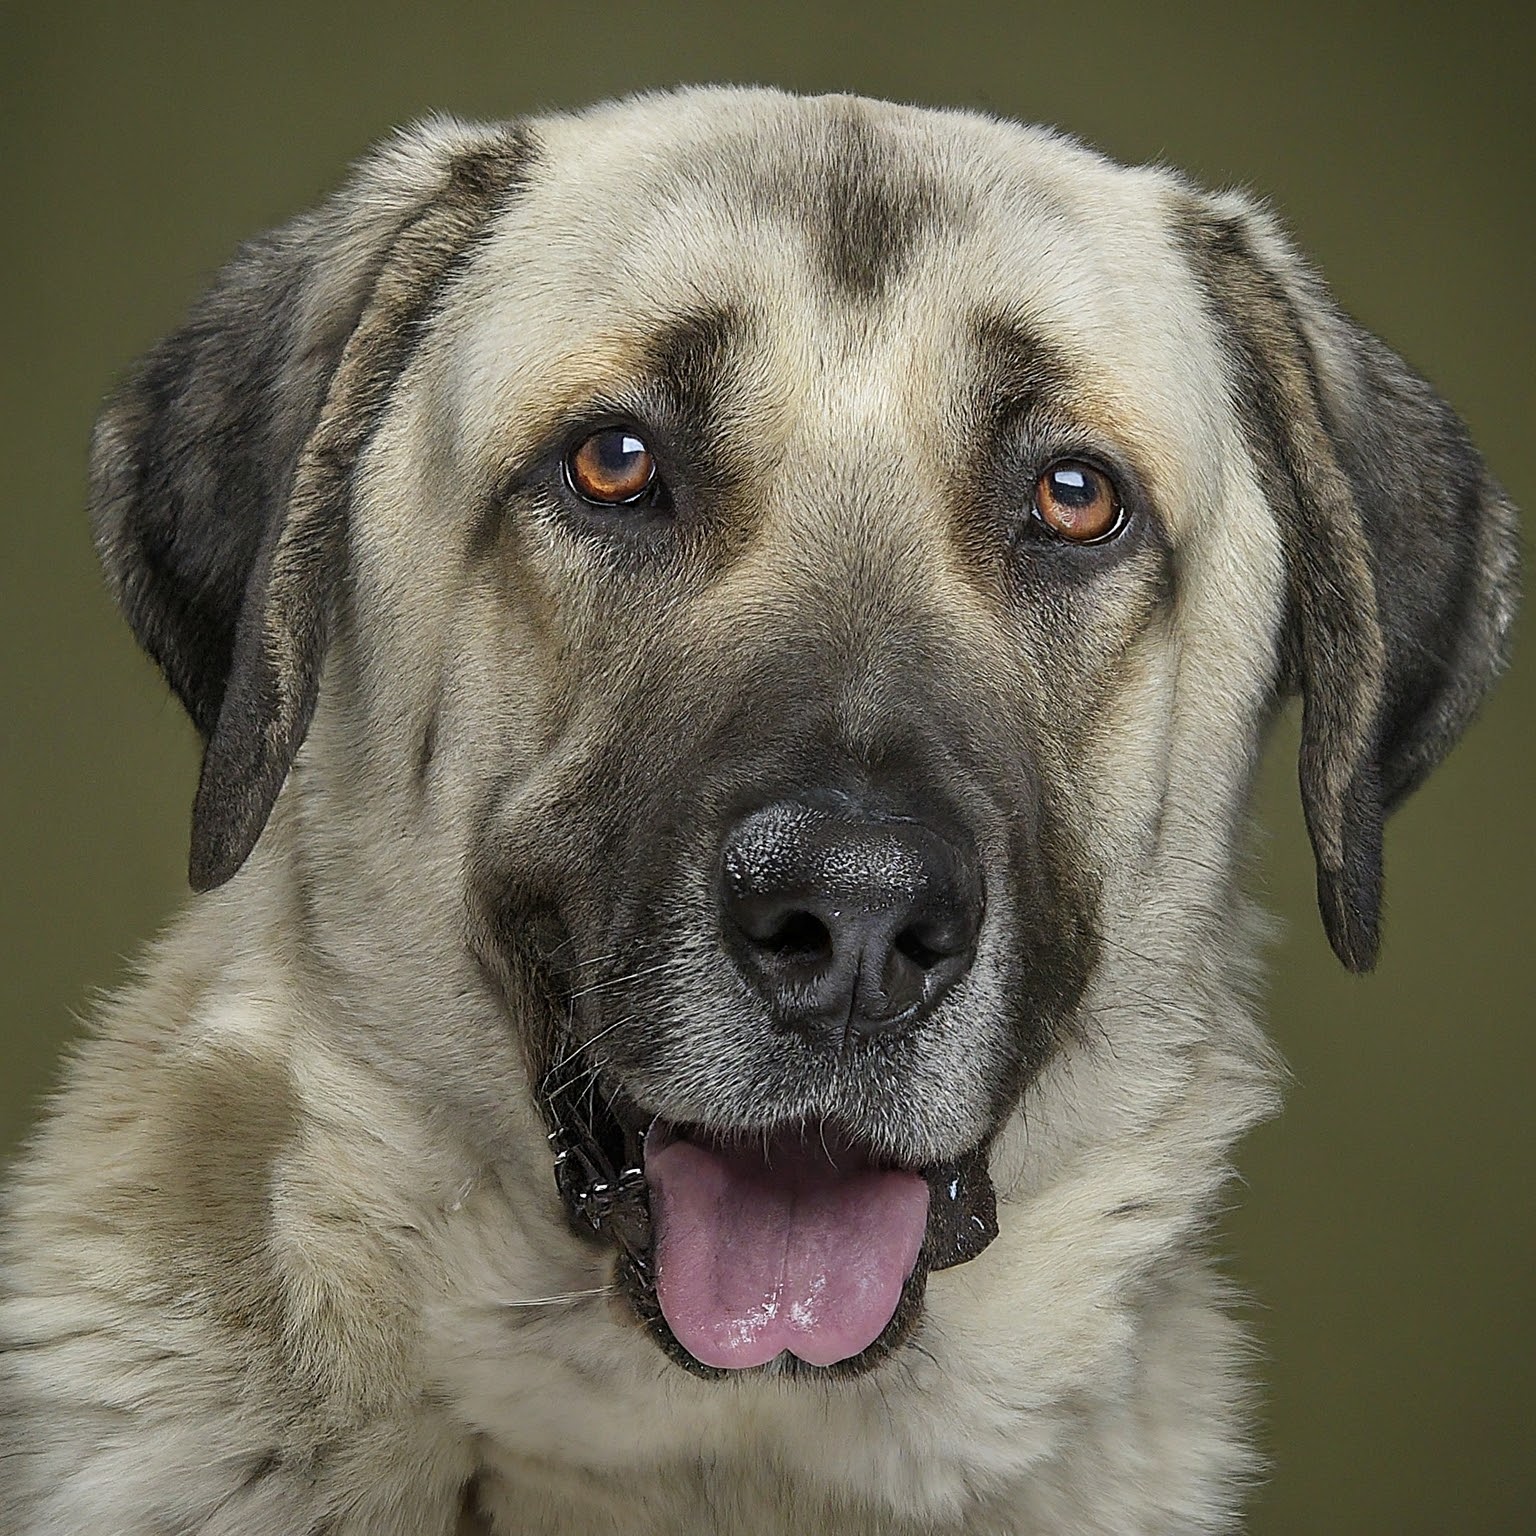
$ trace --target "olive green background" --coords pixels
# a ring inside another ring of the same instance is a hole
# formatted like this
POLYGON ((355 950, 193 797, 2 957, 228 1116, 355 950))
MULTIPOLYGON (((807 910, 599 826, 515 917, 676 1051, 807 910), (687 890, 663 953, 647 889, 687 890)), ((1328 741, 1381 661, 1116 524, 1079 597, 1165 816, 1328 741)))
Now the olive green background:
MULTIPOLYGON (((0 1156, 14 1148, 94 990, 112 985, 185 893, 182 870, 196 758, 192 733, 101 592, 83 517, 83 451, 96 402, 134 355, 170 326, 236 241, 312 202, 365 145, 400 121, 433 108, 496 117, 682 81, 740 80, 970 106, 1063 125, 1125 160, 1159 159, 1272 196, 1349 307, 1441 385, 1519 502, 1536 499, 1536 327, 1533 323, 1533 7, 1310 4, 1192 9, 1106 0, 998 6, 808 3, 771 7, 434 4, 17 4, 0 2, 0 168, 6 359, 0 492, 5 626, 3 931, 12 945, 0 1018, 0 1156)), ((1284 925, 1272 956, 1271 1025, 1295 1073, 1286 1114, 1245 1144, 1226 1237, 1234 1274, 1252 1296, 1273 1473, 1253 1501, 1254 1532, 1528 1532, 1536 1528, 1535 1142, 1528 1111, 1536 1062, 1536 881, 1532 881, 1536 669, 1524 653, 1462 748, 1391 826, 1385 955, 1374 978, 1350 979, 1333 962, 1319 928, 1293 782, 1294 729, 1282 729, 1262 789, 1261 885, 1284 925)))

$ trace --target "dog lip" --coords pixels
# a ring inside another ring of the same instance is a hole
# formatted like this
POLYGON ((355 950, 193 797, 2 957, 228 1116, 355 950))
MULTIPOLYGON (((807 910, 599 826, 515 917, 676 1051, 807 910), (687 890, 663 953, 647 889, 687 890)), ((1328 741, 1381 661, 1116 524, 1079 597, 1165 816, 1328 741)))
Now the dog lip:
MULTIPOLYGON (((711 1379, 772 1369, 778 1374, 810 1374, 820 1378, 855 1375, 874 1367, 910 1336, 920 1317, 929 1273, 964 1263, 980 1254, 997 1234, 996 1201, 988 1169, 989 1137, 956 1159, 906 1170, 920 1174, 929 1186, 928 1218, 920 1250, 889 1322, 872 1344, 858 1354, 830 1365, 809 1365, 791 1356, 744 1370, 725 1370, 698 1362, 676 1338, 663 1315, 657 1294, 651 1194, 644 1171, 647 1142, 655 1148, 678 1139, 725 1142, 736 1138, 648 1113, 620 1090, 611 1095, 594 1087, 576 1098, 548 1075, 541 1085, 540 1104, 550 1124, 556 1186, 573 1229, 592 1240, 608 1243, 616 1250, 618 1289, 664 1353, 691 1373, 711 1379)), ((830 1121, 801 1123, 801 1129, 830 1135, 836 1145, 867 1166, 893 1168, 892 1160, 878 1157, 864 1140, 830 1121)))
MULTIPOLYGON (((995 1194, 988 1169, 989 1139, 952 1161, 915 1168, 929 1186, 928 1218, 922 1244, 892 1316, 877 1338, 862 1352, 829 1365, 810 1364, 787 1352, 767 1364, 743 1369, 725 1369, 700 1362, 677 1339, 663 1314, 657 1293, 653 1253, 637 1264, 620 1249, 618 1280, 628 1304, 666 1355, 692 1374, 712 1380, 771 1372, 780 1377, 828 1380, 854 1377, 873 1369, 909 1339, 920 1322, 930 1274, 970 1261, 986 1248, 998 1232, 995 1194)), ((658 1121, 650 1132, 656 1144, 687 1134, 687 1130, 658 1121)), ((869 1157, 870 1166, 892 1166, 887 1160, 869 1157)))

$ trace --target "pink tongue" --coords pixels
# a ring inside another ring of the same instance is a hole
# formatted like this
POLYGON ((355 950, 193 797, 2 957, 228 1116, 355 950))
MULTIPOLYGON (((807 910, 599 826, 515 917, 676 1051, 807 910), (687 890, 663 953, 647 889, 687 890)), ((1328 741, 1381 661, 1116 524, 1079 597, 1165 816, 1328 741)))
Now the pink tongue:
POLYGON ((787 1350, 812 1365, 829 1365, 858 1354, 875 1341, 890 1321, 921 1248, 927 1222, 928 1186, 919 1174, 873 1169, 851 1154, 839 1153, 836 1167, 812 1130, 808 1147, 798 1133, 762 1147, 708 1147, 681 1140, 648 1146, 645 1164, 657 1226, 657 1291, 662 1312, 678 1342, 705 1366, 739 1369, 762 1365, 787 1350))

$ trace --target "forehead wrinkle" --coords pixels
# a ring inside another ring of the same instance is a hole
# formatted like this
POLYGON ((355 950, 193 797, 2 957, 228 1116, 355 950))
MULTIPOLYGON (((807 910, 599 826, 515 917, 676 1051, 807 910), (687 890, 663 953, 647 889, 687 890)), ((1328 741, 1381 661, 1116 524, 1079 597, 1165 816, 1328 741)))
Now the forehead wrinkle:
POLYGON ((1095 450, 1125 463, 1164 520, 1184 502, 1190 466, 1178 453, 1180 434, 1158 412, 1158 403, 1115 368, 1116 359, 1084 354, 1072 336, 1058 344, 1038 319, 1031 319, 1021 307, 978 312, 971 327, 974 364, 972 408, 978 425, 990 419, 999 428, 1012 416, 1021 431, 1036 437, 1043 452, 1095 450))
MULTIPOLYGON (((927 434, 911 432, 908 418, 913 348, 911 330, 892 326, 880 339, 866 335, 863 347, 816 346, 817 330, 808 329, 784 360, 800 368, 793 387, 795 404, 776 481, 760 488, 761 515, 737 561, 720 579, 710 602, 749 611, 775 595, 819 593, 834 609, 847 600, 926 613, 941 610, 959 623, 984 616, 976 594, 963 585, 946 550, 950 520, 941 494, 943 469, 926 449, 927 434)), ((935 396, 929 395, 924 408, 933 412, 935 396)))
POLYGON ((942 232, 967 220, 970 198, 965 177, 940 174, 932 155, 914 143, 910 123, 851 98, 834 97, 799 103, 795 114, 750 121, 657 168, 652 194, 667 203, 692 203, 689 191, 701 194, 724 228, 757 256, 756 241, 770 232, 798 247, 816 295, 843 305, 877 302, 909 267, 917 251, 942 232))
POLYGON ((1143 473, 1149 493, 1168 513, 1174 533, 1191 521, 1206 498, 1200 480, 1210 472, 1211 445, 1229 437, 1231 412, 1221 383, 1221 359, 1186 263, 1172 241, 1160 176, 1137 172, 1134 185, 1090 190, 1106 204, 1055 211, 1016 227, 992 218, 977 227, 975 260, 956 264, 976 306, 996 305, 1003 294, 1037 337, 1056 350, 1072 414, 1123 447, 1143 473))
POLYGON ((717 304, 675 312, 643 331, 637 328, 603 328, 569 342, 556 357, 539 359, 520 390, 521 375, 500 381, 498 408, 486 448, 488 458, 513 472, 531 455, 539 451, 563 426, 574 424, 596 411, 635 416, 639 425, 672 424, 712 436, 729 413, 720 407, 747 353, 747 337, 758 327, 750 314, 737 306, 717 304))

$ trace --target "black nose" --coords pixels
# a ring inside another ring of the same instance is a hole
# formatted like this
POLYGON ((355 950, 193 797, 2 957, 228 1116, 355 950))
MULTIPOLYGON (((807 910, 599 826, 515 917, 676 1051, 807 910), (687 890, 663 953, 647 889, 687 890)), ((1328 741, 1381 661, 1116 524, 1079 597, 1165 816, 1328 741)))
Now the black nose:
POLYGON ((766 1000, 778 1025, 800 1032, 892 1036, 906 1032, 923 1019, 972 962, 984 899, 977 863, 940 834, 916 821, 828 811, 796 802, 781 802, 753 812, 735 825, 725 842, 720 865, 720 902, 727 945, 739 969, 766 1000))

